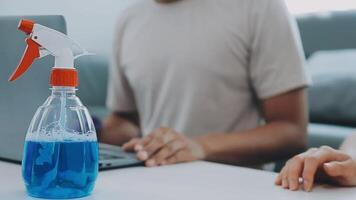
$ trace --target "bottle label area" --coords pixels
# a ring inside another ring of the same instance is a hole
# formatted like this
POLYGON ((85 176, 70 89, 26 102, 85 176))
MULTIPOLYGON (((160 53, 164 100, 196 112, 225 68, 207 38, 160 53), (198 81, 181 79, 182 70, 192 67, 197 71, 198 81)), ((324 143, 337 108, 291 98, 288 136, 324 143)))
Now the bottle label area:
POLYGON ((22 170, 23 176, 28 193, 32 196, 46 198, 74 198, 88 195, 93 190, 98 171, 98 146, 97 142, 93 141, 32 141, 30 140, 25 142, 22 170))

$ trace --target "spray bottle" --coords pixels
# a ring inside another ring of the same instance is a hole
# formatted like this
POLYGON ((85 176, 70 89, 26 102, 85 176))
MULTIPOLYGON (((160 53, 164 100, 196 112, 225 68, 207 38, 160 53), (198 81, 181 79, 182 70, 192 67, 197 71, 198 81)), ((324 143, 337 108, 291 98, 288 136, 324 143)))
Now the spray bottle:
POLYGON ((8 81, 13 81, 22 76, 35 60, 50 54, 55 57, 55 64, 51 72, 50 83, 52 92, 43 105, 38 108, 30 124, 25 141, 22 165, 22 174, 28 194, 31 196, 43 198, 75 198, 89 195, 93 190, 98 172, 98 147, 95 129, 91 118, 87 109, 82 104, 76 94, 76 88, 78 84, 78 78, 77 71, 74 67, 74 59, 80 56, 89 54, 81 46, 62 33, 41 25, 29 20, 21 20, 18 28, 29 36, 26 39, 27 46, 24 54, 18 66, 8 81))

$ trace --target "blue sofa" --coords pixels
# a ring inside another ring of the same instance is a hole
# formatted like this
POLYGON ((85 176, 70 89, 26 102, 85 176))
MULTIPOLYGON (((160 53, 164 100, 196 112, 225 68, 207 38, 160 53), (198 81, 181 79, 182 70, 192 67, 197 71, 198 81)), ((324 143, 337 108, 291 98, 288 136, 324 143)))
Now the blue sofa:
MULTIPOLYGON (((345 73, 356 74, 356 56, 354 60, 346 57, 335 56, 333 55, 340 54, 341 50, 350 49, 356 49, 356 11, 337 11, 339 12, 321 13, 317 13, 300 16, 297 19, 298 24, 304 49, 307 59, 307 67, 311 68, 312 76, 314 83, 309 90, 309 101, 310 113, 309 138, 308 142, 310 147, 317 147, 323 145, 328 145, 337 148, 346 136, 354 132, 353 128, 356 127, 356 115, 349 114, 348 112, 353 111, 354 101, 356 104, 356 97, 348 95, 349 101, 340 101, 341 96, 339 96, 342 89, 346 93, 353 93, 356 88, 356 84, 340 80, 340 76, 336 77, 335 70, 342 71, 345 73), (321 60, 316 58, 319 51, 324 51, 325 56, 321 60), (327 86, 324 79, 328 79, 330 85, 327 86), (343 68, 344 65, 355 66, 355 67, 343 68), (336 52, 334 53, 325 53, 327 52, 336 52)), ((350 79, 355 81, 355 77, 344 77, 350 79)))

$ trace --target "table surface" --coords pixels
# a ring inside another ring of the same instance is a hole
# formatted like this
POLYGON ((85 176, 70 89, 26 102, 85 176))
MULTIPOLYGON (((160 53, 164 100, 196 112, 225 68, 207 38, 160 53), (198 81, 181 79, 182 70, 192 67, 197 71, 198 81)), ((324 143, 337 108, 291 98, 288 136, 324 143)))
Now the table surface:
MULTIPOLYGON (((112 199, 119 200, 141 200, 145 199, 164 200, 184 200, 182 199, 207 200, 213 199, 234 200, 238 199, 245 200, 269 199, 274 200, 334 200, 345 200, 356 199, 356 188, 340 188, 323 185, 319 185, 311 192, 307 193, 302 191, 294 192, 282 189, 278 187, 274 186, 275 173, 225 165, 206 162, 192 162, 194 163, 183 164, 154 168, 147 168, 141 167, 121 169, 100 172, 96 184, 93 194, 88 197, 82 198, 82 200, 108 200, 112 199)), ((0 199, 13 200, 34 200, 34 198, 27 196, 22 181, 20 165, 13 164, 4 162, 0 162, 0 199)))

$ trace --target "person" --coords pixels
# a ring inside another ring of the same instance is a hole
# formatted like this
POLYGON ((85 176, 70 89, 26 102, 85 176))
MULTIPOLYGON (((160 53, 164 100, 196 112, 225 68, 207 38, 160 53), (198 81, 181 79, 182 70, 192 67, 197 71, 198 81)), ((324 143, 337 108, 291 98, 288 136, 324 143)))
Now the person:
POLYGON ((325 181, 340 185, 341 186, 356 186, 356 134, 353 134, 345 140, 345 141, 341 146, 339 151, 327 146, 323 146, 319 148, 312 148, 307 151, 296 156, 289 160, 283 168, 277 177, 275 182, 275 184, 294 191, 299 189, 300 185, 300 178, 302 178, 303 188, 306 191, 311 191, 315 181, 325 181))
POLYGON ((305 148, 307 117, 306 89, 309 80, 303 67, 304 57, 295 24, 289 14, 283 0, 155 0, 141 0, 123 12, 117 23, 114 47, 114 59, 110 72, 107 105, 112 112, 104 122, 99 139, 103 142, 122 146, 127 151, 137 151, 137 157, 150 167, 199 160, 204 160, 260 168, 263 163, 300 153, 305 148))

